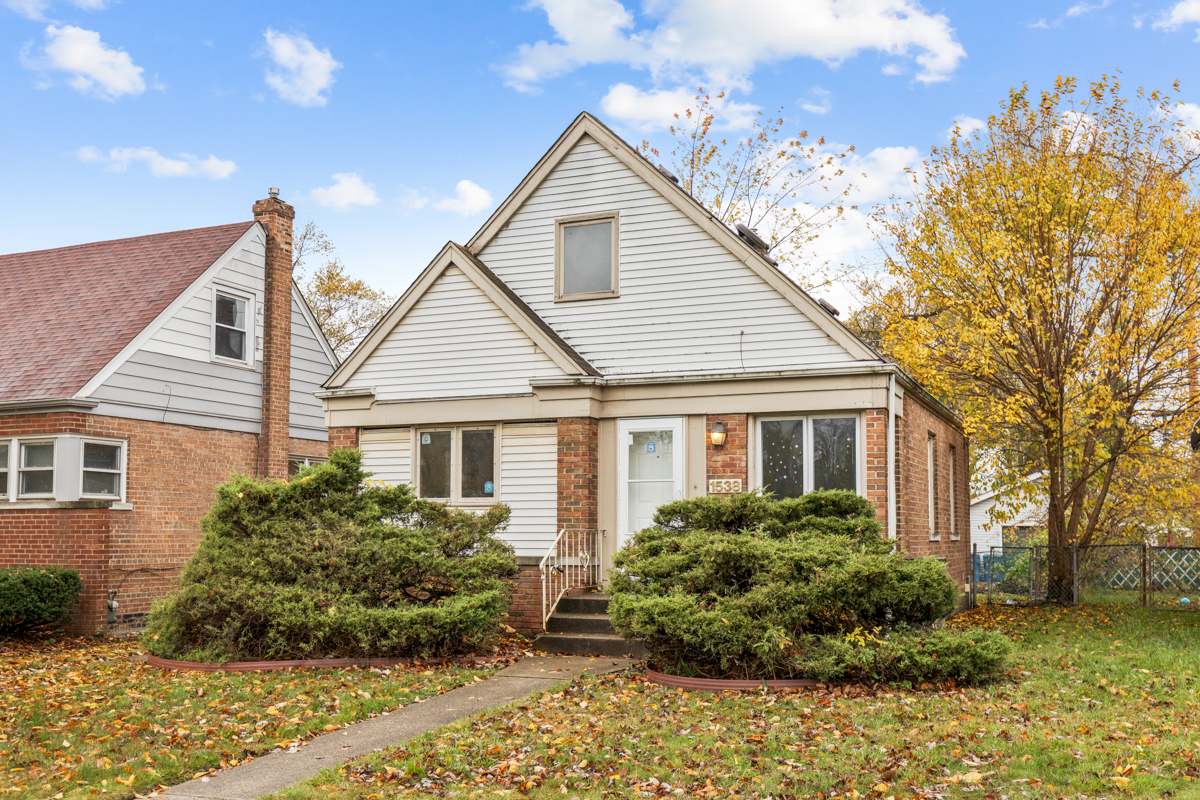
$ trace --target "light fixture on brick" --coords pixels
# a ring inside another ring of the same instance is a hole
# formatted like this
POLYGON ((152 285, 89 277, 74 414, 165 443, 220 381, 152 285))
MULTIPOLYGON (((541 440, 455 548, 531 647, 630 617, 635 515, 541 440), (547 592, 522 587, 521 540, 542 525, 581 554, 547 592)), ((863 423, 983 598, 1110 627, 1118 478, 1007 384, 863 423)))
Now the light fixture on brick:
POLYGON ((720 418, 711 425, 710 434, 713 446, 718 447, 724 446, 727 435, 727 431, 720 418))

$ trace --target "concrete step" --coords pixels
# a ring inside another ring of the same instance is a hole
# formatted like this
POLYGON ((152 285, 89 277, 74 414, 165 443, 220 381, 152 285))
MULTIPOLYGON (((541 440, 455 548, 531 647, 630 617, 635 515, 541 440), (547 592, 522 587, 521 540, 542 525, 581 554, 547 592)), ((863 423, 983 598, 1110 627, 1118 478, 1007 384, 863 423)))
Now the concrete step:
POLYGON ((556 608, 556 613, 560 612, 572 614, 606 614, 609 600, 608 596, 600 593, 588 593, 586 594, 566 595, 561 598, 556 608))
POLYGON ((547 632, 554 633, 584 633, 615 634, 608 614, 582 613, 566 613, 556 610, 547 621, 546 626, 547 632))
POLYGON ((628 641, 615 634, 579 633, 545 633, 534 640, 532 647, 536 650, 548 653, 584 655, 618 656, 629 655, 642 658, 645 654, 644 646, 639 640, 628 641))

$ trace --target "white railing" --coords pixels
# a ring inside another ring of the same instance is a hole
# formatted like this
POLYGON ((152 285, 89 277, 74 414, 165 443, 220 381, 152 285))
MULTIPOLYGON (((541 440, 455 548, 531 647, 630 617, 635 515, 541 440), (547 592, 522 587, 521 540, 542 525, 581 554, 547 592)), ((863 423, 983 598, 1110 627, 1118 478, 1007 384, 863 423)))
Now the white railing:
POLYGON ((555 541, 539 564, 542 588, 543 629, 563 596, 574 589, 598 586, 600 582, 604 547, 605 532, 597 530, 574 530, 562 529, 558 534, 555 541))

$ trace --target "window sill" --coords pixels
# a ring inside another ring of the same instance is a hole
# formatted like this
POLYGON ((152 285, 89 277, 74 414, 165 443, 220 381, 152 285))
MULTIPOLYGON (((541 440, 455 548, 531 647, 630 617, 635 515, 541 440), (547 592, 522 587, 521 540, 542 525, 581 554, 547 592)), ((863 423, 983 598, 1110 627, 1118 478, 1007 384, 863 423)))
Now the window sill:
POLYGON ((210 353, 209 359, 211 363, 220 364, 251 371, 256 371, 255 362, 240 361, 219 356, 210 353))
POLYGON ((94 500, 60 501, 49 499, 20 499, 15 501, 0 501, 0 512, 36 509, 103 509, 132 510, 132 504, 109 500, 94 500))

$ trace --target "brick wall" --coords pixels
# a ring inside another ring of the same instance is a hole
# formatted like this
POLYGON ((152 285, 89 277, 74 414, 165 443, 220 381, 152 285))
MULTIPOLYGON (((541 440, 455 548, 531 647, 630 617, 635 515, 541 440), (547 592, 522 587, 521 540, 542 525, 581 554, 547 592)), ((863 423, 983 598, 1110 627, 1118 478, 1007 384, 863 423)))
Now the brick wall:
POLYGON ((526 636, 536 636, 542 632, 541 604, 542 600, 542 587, 538 566, 526 564, 519 567, 519 571, 511 583, 511 606, 506 620, 507 624, 526 636))
POLYGON ((909 555, 918 557, 933 556, 944 560, 950 575, 961 587, 967 581, 970 546, 967 444, 965 437, 924 405, 912 391, 904 399, 904 417, 897 423, 897 473, 896 477, 898 538, 901 546, 909 555), (927 442, 932 434, 935 447, 935 538, 931 539, 929 520, 927 442), (953 446, 955 460, 955 529, 959 538, 952 538, 950 511, 950 450, 953 446))
MULTIPOLYGON (((139 625, 148 611, 150 601, 169 592, 183 563, 190 557, 200 537, 199 521, 211 506, 214 488, 235 472, 254 474, 257 463, 257 435, 73 413, 0 416, 0 436, 69 433, 128 439, 126 500, 133 510, 85 507, 107 504, 88 500, 69 508, 37 509, 0 507, 0 566, 50 564, 79 569, 85 582, 85 597, 76 622, 76 629, 87 633, 104 627, 108 589, 121 584, 118 629, 139 625)), ((306 442, 310 454, 319 454, 324 443, 306 442)))
POLYGON ((331 427, 329 430, 329 449, 355 449, 359 447, 359 429, 355 427, 331 427))
POLYGON ((708 480, 727 478, 742 480, 743 491, 750 488, 748 469, 748 415, 708 415, 706 422, 706 474, 708 480), (719 418, 727 432, 725 444, 717 448, 712 442, 711 434, 712 426, 719 418))
POLYGON ((559 529, 592 530, 598 528, 598 420, 591 418, 564 418, 557 421, 558 451, 558 497, 557 524, 559 529))
POLYGON ((875 507, 877 520, 881 523, 886 533, 888 522, 887 468, 887 409, 872 409, 864 413, 864 426, 866 462, 864 466, 865 486, 865 496, 875 507))
POLYGON ((267 236, 265 263, 263 357, 263 397, 261 431, 258 441, 257 474, 286 480, 288 467, 291 332, 292 245, 294 209, 276 196, 277 192, 272 189, 272 196, 253 205, 254 218, 264 226, 267 236))

